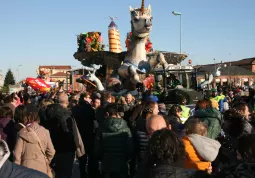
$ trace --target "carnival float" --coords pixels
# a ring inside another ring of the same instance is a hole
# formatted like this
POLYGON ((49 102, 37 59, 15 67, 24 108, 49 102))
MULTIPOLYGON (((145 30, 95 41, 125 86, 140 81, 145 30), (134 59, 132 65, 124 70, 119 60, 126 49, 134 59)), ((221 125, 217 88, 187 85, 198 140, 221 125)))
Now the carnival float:
POLYGON ((157 93, 163 102, 173 102, 175 100, 175 95, 184 95, 189 103, 193 103, 202 97, 199 93, 194 90, 197 88, 196 77, 196 73, 191 64, 191 62, 187 65, 181 66, 180 63, 189 56, 187 54, 162 51, 157 51, 153 49, 150 37, 150 33, 152 29, 152 12, 150 4, 146 9, 145 7, 144 0, 142 0, 142 4, 140 8, 134 8, 130 7, 131 21, 131 32, 127 33, 125 42, 127 51, 122 51, 120 33, 113 17, 111 18, 111 22, 108 28, 109 51, 105 51, 105 46, 100 32, 92 32, 82 33, 77 36, 78 49, 73 55, 75 59, 81 62, 87 72, 78 82, 88 82, 93 85, 95 90, 104 91, 110 91, 115 95, 120 95, 129 92, 137 96, 141 90, 151 90, 151 92, 157 93), (97 77, 97 70, 103 70, 103 77, 97 77))

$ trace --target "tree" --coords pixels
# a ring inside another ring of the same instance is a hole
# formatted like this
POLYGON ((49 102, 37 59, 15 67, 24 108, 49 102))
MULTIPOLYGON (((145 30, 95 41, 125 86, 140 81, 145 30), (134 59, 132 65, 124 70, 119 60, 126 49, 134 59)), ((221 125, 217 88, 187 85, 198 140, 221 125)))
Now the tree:
POLYGON ((5 77, 4 83, 4 87, 5 85, 6 87, 10 85, 14 85, 15 83, 15 81, 14 76, 11 70, 9 69, 5 77))

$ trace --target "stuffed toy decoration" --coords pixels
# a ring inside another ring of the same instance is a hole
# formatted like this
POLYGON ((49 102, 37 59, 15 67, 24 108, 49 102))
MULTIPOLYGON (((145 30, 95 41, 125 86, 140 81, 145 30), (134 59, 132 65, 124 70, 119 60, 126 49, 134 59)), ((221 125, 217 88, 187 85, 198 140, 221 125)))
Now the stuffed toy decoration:
POLYGON ((83 33, 78 36, 77 35, 78 48, 78 52, 82 52, 84 51, 88 52, 95 51, 103 51, 105 46, 103 44, 103 39, 100 32, 89 32, 87 33, 83 33))

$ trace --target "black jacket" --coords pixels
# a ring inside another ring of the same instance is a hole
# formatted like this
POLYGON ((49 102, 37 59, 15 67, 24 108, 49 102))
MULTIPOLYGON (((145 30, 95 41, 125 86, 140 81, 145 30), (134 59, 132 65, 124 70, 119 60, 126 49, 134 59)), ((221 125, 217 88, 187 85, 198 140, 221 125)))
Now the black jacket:
POLYGON ((94 125, 95 115, 95 111, 90 104, 85 101, 82 101, 72 109, 72 113, 77 123, 85 148, 87 148, 92 145, 94 144, 92 137, 94 133, 94 125))
POLYGON ((72 124, 72 117, 71 113, 68 109, 64 108, 59 104, 53 104, 48 106, 46 110, 46 117, 48 118, 49 122, 49 129, 52 141, 55 149, 57 153, 71 152, 75 152, 76 148, 73 135, 72 124))
POLYGON ((102 160, 102 171, 105 172, 114 172, 127 173, 128 169, 127 161, 129 160, 132 154, 133 141, 130 129, 129 129, 125 120, 117 118, 106 118, 102 125, 100 126, 100 130, 97 134, 95 145, 96 154, 98 158, 102 160))
POLYGON ((137 158, 138 161, 141 162, 145 154, 147 148, 148 142, 148 136, 146 128, 146 119, 145 119, 141 117, 136 121, 135 134, 135 150, 137 158))
POLYGON ((18 165, 9 161, 10 160, 6 160, 2 167, 0 169, 0 177, 3 178, 50 178, 47 175, 41 172, 31 169, 21 166, 18 165))
POLYGON ((218 173, 213 175, 212 177, 215 178, 254 178, 255 176, 255 163, 242 163, 235 165, 231 165, 222 170, 218 173))
POLYGON ((206 178, 208 177, 207 173, 203 172, 196 172, 192 170, 184 169, 180 167, 174 165, 164 164, 155 164, 154 166, 147 168, 143 169, 143 171, 138 174, 136 178, 206 178))

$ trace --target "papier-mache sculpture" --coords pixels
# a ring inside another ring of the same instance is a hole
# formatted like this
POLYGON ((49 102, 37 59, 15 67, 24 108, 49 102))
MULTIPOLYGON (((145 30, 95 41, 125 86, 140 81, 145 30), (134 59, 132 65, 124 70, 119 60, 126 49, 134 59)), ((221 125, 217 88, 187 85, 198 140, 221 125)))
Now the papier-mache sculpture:
POLYGON ((134 8, 130 7, 131 19, 131 23, 132 35, 130 41, 131 39, 130 49, 127 54, 123 63, 119 69, 118 68, 118 72, 122 79, 130 79, 133 84, 136 84, 141 83, 140 79, 138 74, 144 74, 149 72, 154 69, 159 62, 163 67, 167 68, 168 65, 165 59, 163 54, 158 53, 160 54, 155 58, 151 58, 149 62, 146 56, 146 54, 145 43, 146 45, 147 39, 152 29, 152 21, 151 8, 150 4, 147 9, 144 6, 144 0, 142 0, 142 3, 141 8, 137 8, 133 9, 134 8))

